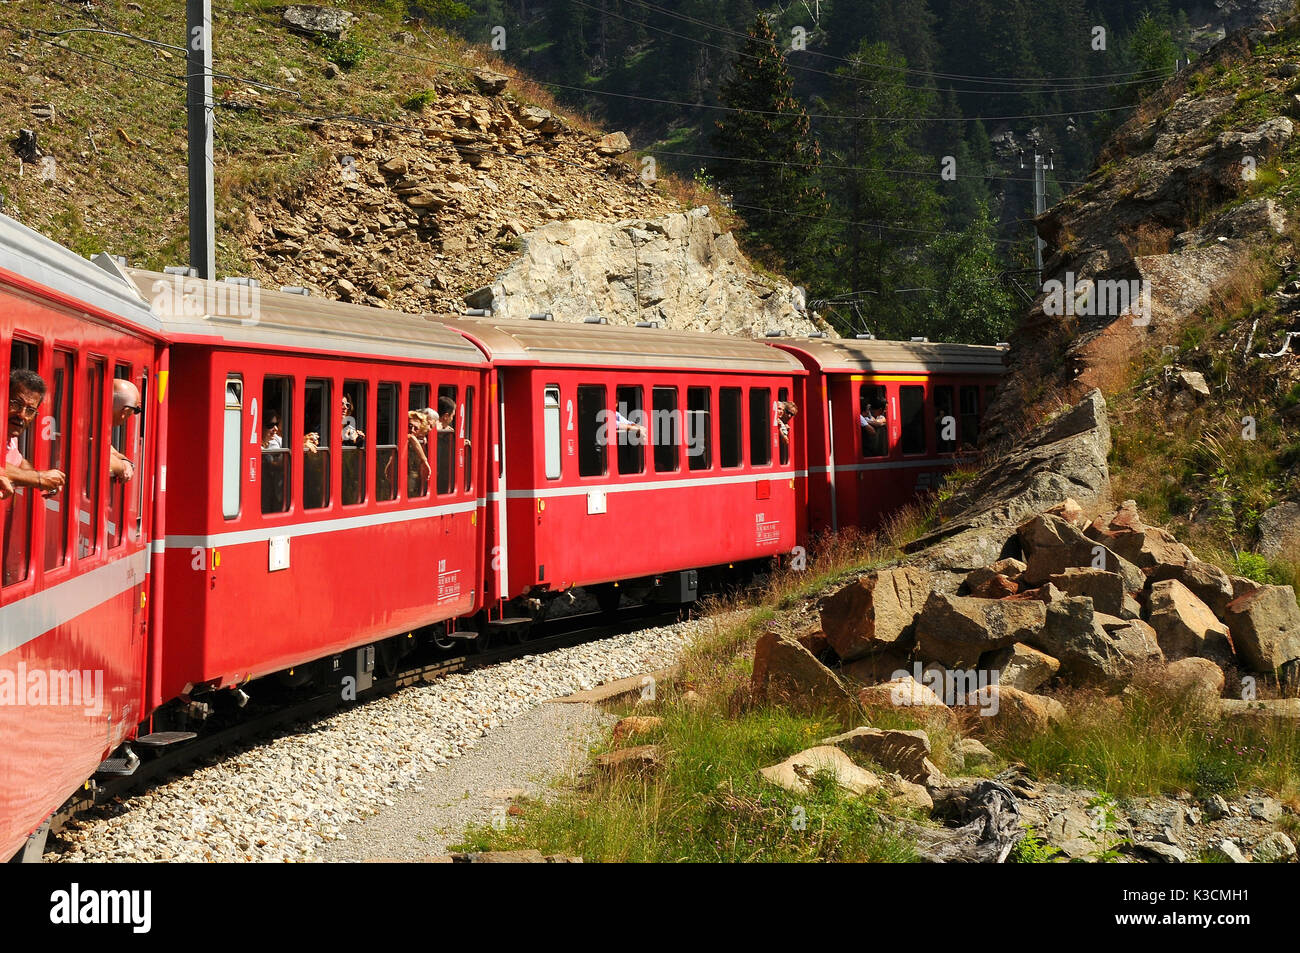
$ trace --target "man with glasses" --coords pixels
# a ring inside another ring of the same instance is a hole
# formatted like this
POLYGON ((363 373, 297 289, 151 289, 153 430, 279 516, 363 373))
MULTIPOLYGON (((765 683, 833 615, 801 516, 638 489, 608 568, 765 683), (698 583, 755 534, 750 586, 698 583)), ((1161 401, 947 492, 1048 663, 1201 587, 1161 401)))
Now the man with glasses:
POLYGON ((66 483, 66 474, 56 469, 37 471, 23 456, 19 448, 19 439, 38 414, 47 390, 46 382, 34 371, 23 369, 12 371, 10 377, 6 451, 4 463, 3 481, 0 485, 0 497, 11 495, 15 487, 25 486, 37 488, 47 497, 58 493, 66 483))
MULTIPOLYGON (((139 390, 129 381, 122 379, 115 379, 113 383, 113 427, 123 426, 135 415, 143 413, 139 390)), ((126 482, 132 479, 135 472, 133 463, 115 447, 110 446, 110 473, 112 478, 126 482)))

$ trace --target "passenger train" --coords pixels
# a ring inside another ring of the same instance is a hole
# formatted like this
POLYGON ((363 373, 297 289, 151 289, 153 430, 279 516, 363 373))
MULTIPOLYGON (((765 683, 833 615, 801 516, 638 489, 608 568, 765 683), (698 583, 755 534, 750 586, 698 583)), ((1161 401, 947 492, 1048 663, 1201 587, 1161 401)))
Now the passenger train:
POLYGON ((35 468, 66 473, 64 489, 49 495, 24 487, 4 502, 0 607, 0 857, 39 858, 51 814, 95 773, 130 771, 136 747, 169 743, 215 699, 270 675, 291 682, 351 675, 361 689, 423 639, 445 647, 493 633, 520 634, 555 597, 583 586, 607 609, 624 596, 682 604, 695 599, 700 571, 786 556, 818 532, 874 523, 939 480, 973 446, 1004 361, 1004 348, 821 338, 748 339, 602 324, 406 314, 323 300, 300 292, 133 269, 106 254, 89 261, 0 215, 0 375, 27 368, 45 379, 47 396, 16 448, 35 468), (139 414, 114 413, 114 380, 129 380, 140 393, 139 414), (125 481, 109 476, 113 451, 131 459, 135 476, 125 481))

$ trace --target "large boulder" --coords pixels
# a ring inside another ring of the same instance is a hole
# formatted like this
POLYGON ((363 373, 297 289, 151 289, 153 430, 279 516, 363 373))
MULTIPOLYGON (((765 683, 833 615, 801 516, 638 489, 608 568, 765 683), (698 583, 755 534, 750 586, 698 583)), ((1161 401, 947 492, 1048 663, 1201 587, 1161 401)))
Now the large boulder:
POLYGON ((998 673, 997 684, 1028 692, 1033 692, 1054 677, 1060 668, 1060 661, 1027 645, 1016 644, 985 655, 980 662, 980 668, 998 673))
POLYGON ((1123 577, 1117 572, 1086 568, 1068 568, 1063 572, 1052 575, 1049 579, 1064 595, 1074 597, 1086 596, 1092 599, 1095 611, 1123 618, 1137 618, 1140 614, 1140 606, 1126 589, 1123 577))
POLYGON ((1027 565, 1021 581, 1032 586, 1047 582, 1053 575, 1062 574, 1070 568, 1089 568, 1118 573, 1122 578, 1125 590, 1130 592, 1141 591, 1145 584, 1145 576, 1132 564, 1099 542, 1088 538, 1075 526, 1051 514, 1039 514, 1018 527, 1018 535, 1027 565))
POLYGON ((281 15, 283 24, 291 31, 309 36, 323 35, 336 39, 343 35, 356 17, 346 10, 318 5, 290 5, 283 10, 281 15))
POLYGON ((1271 560, 1287 554, 1297 552, 1300 545, 1300 503, 1288 501, 1275 506, 1264 512, 1260 518, 1258 527, 1259 537, 1255 551, 1271 560))
POLYGON ((1018 584, 1008 577, 989 568, 979 568, 968 574, 964 584, 968 594, 975 597, 997 599, 1016 594, 1019 590, 1018 584))
POLYGON ((953 667, 974 666, 983 653, 1017 643, 1030 641, 1042 628, 1046 617, 1046 605, 1034 600, 997 600, 944 595, 932 592, 916 620, 917 649, 922 658, 953 667))
POLYGON ((918 569, 902 567, 873 572, 845 586, 822 599, 820 605, 822 631, 830 645, 842 660, 851 661, 892 646, 910 636, 912 624, 931 590, 930 573, 918 569))
POLYGON ((984 719, 980 723, 999 730, 1028 731, 1036 734, 1048 731, 1053 725, 1060 724, 1066 720, 1067 714, 1061 703, 1052 698, 1033 694, 1002 685, 990 685, 976 694, 975 701, 984 719))
POLYGON ((1193 557, 1184 564, 1160 564, 1150 571, 1149 577, 1152 584, 1167 580, 1177 580, 1206 605, 1217 615, 1222 616, 1228 604, 1234 597, 1234 585, 1227 573, 1215 566, 1193 557))
POLYGON ((1102 543, 1118 555, 1144 570, 1149 570, 1158 565, 1183 565, 1194 559, 1192 552, 1164 529, 1144 525, 1138 513, 1136 501, 1126 499, 1115 512, 1097 517, 1084 533, 1089 538, 1102 543))
POLYGON ((1157 640, 1166 658, 1172 660, 1200 656, 1228 663, 1231 659, 1232 651, 1228 627, 1221 622, 1208 607, 1180 582, 1174 579, 1158 581, 1152 585, 1148 601, 1148 621, 1155 631, 1157 640))
POLYGON ((837 675, 821 663, 798 641, 786 635, 768 631, 756 643, 752 679, 753 692, 756 699, 806 712, 831 711, 844 712, 851 706, 851 695, 837 675))
POLYGON ((1097 686, 1109 692, 1117 692, 1127 685, 1138 666, 1159 660, 1160 651, 1152 629, 1140 620, 1127 620, 1096 613, 1089 597, 1068 597, 1048 605, 1045 625, 1037 635, 1026 641, 1061 662, 1060 676, 1073 683, 1097 686))
POLYGON ((866 794, 879 789, 882 783, 875 774, 857 766, 841 749, 831 745, 820 745, 798 753, 778 764, 760 769, 759 774, 767 781, 797 794, 807 794, 813 790, 814 778, 819 774, 827 776, 843 791, 854 796, 866 794))
POLYGON ((1258 672, 1275 672, 1300 657, 1300 610, 1292 587, 1268 585, 1229 602, 1224 614, 1239 659, 1250 670, 1258 672))
POLYGON ((907 781, 926 785, 941 775, 930 760, 931 744, 927 733, 922 730, 886 730, 869 727, 861 727, 826 739, 822 743, 864 755, 891 772, 895 772, 907 781))
POLYGON ((891 680, 862 688, 858 694, 858 701, 864 707, 925 708, 943 712, 951 717, 952 713, 943 699, 928 686, 919 682, 910 675, 902 672, 891 680))
POLYGON ((1170 663, 1165 667, 1164 688, 1174 694, 1185 696, 1190 703, 1210 710, 1217 705, 1225 685, 1225 673, 1214 662, 1204 658, 1185 658, 1170 663))

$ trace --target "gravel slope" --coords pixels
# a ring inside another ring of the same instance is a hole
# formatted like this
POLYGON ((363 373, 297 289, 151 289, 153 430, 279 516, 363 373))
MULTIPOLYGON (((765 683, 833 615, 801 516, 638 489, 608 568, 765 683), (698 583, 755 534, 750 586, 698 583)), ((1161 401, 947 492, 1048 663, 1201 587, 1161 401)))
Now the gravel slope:
MULTIPOLYGON (((222 760, 74 822, 57 835, 64 852, 47 851, 46 861, 277 861, 311 859, 323 843, 347 840, 357 829, 346 826, 392 806, 399 795, 482 743, 490 733, 549 699, 673 664, 693 634, 713 629, 707 618, 649 629, 448 677, 352 708, 227 756, 222 760)), ((541 750, 501 776, 516 777, 515 768, 543 776, 548 752, 541 750)), ((484 772, 480 789, 527 786, 522 783, 490 780, 484 772)), ((508 747, 501 753, 509 760, 518 754, 508 747)), ((378 856, 363 846, 357 855, 378 856)))

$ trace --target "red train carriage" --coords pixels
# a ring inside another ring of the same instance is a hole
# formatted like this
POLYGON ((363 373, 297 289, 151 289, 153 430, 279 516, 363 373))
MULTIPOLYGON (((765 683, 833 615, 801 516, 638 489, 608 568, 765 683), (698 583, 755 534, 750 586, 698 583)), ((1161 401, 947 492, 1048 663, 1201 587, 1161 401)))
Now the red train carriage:
POLYGON ((805 430, 807 434, 808 524, 812 533, 845 526, 876 527, 882 518, 940 483, 944 473, 973 452, 977 444, 980 424, 1003 370, 1005 347, 850 339, 805 338, 772 342, 797 357, 809 371, 805 430))
MULTIPOLYGON (((7 389, 11 370, 35 370, 47 384, 46 397, 19 439, 19 453, 38 470, 61 470, 68 476, 64 489, 48 497, 30 486, 0 505, 3 522, 3 572, 0 581, 0 859, 12 855, 136 727, 144 713, 155 438, 162 392, 158 372, 163 356, 158 323, 134 294, 99 268, 6 217, 0 215, 0 377, 7 389), (113 379, 128 379, 140 389, 142 413, 114 423, 113 379), (110 480, 110 446, 129 458, 135 471, 130 481, 110 480)), ((39 853, 41 837, 31 839, 32 852, 39 853)))
MULTIPOLYGON (((465 319, 446 322, 483 346, 497 372, 494 481, 489 500, 493 525, 492 596, 503 601, 522 596, 541 598, 575 587, 636 580, 640 588, 658 586, 658 597, 684 602, 694 598, 694 569, 789 553, 795 544, 797 508, 794 474, 802 464, 797 433, 783 440, 776 426, 774 404, 794 397, 805 372, 791 356, 757 342, 720 336, 593 324, 465 319)), ((597 593, 614 602, 618 593, 608 586, 597 593)))
POLYGON ((476 612, 482 603, 485 433, 480 410, 489 372, 481 353, 460 335, 422 317, 371 309, 244 285, 132 270, 129 278, 160 317, 171 345, 169 447, 165 480, 164 623, 153 648, 158 673, 151 704, 222 688, 354 649, 340 672, 367 688, 377 642, 381 667, 393 664, 407 632, 476 612), (411 429, 410 412, 428 409, 428 434, 411 429))

